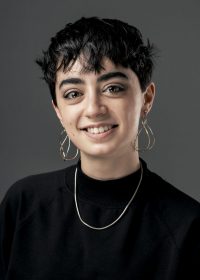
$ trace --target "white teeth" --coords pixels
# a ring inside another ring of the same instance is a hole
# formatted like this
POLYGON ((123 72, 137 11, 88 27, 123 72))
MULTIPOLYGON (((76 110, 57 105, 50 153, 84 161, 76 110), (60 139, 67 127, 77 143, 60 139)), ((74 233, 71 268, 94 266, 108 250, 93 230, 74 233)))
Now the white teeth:
POLYGON ((100 127, 96 128, 98 127, 91 128, 87 128, 87 130, 89 133, 96 134, 102 133, 106 131, 111 129, 112 127, 112 125, 109 125, 100 127))

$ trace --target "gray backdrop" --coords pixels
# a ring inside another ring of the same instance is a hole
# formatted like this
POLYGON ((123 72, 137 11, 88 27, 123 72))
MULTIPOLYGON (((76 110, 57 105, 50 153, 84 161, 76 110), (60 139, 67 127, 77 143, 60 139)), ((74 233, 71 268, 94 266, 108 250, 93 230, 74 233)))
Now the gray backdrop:
POLYGON ((181 1, 132 1, 118 1, 114 0, 88 1, 74 0, 56 1, 50 0, 40 1, 21 0, 17 1, 1 0, 0 13, 0 67, 1 71, 0 80, 1 89, 0 116, 1 131, 0 144, 0 200, 13 182, 27 175, 63 168, 69 164, 61 160, 58 151, 58 143, 61 127, 51 107, 51 101, 47 86, 40 79, 41 72, 33 60, 48 46, 50 37, 54 35, 56 31, 64 27, 66 22, 73 21, 82 16, 95 16, 117 18, 137 26, 145 36, 150 38, 160 50, 160 56, 154 76, 154 80, 157 86, 157 94, 153 109, 150 115, 150 124, 156 136, 156 147, 150 152, 143 153, 142 157, 148 162, 149 167, 178 188, 200 201, 199 178, 199 164, 198 160, 200 148, 199 117, 200 91, 199 87, 200 73, 199 53, 200 47, 200 0, 181 1))

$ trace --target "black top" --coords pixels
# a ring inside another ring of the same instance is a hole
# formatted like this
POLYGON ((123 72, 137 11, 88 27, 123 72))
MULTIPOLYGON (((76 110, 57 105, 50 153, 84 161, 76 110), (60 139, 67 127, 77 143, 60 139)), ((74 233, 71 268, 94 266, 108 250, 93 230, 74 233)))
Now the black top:
MULTIPOLYGON (((76 211, 74 199, 74 181, 75 165, 62 170, 43 174, 30 176, 15 183, 8 191, 0 207, 0 280, 48 280, 85 279, 122 279, 153 280, 200 279, 200 204, 165 181, 160 177, 147 169, 146 163, 142 161, 144 172, 143 180, 135 197, 125 214, 116 224, 109 228, 99 231, 88 228, 80 222, 76 211)), ((102 227, 114 221, 121 213, 133 194, 140 178, 141 170, 122 178, 115 180, 102 181, 90 178, 83 173, 79 162, 77 177, 77 194, 78 204, 82 218, 91 225, 98 227, 102 227)))

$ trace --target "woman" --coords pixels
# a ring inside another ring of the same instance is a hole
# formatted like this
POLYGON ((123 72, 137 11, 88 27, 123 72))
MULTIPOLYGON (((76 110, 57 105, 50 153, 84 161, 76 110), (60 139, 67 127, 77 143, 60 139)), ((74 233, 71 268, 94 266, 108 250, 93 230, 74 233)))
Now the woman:
POLYGON ((41 67, 46 81, 49 85, 53 107, 63 127, 60 153, 65 160, 75 158, 79 152, 78 163, 62 170, 28 177, 16 182, 7 193, 0 208, 0 279, 57 279, 194 279, 199 278, 200 252, 200 204, 177 189, 147 168, 147 164, 139 156, 138 151, 152 148, 155 141, 152 131, 146 119, 152 106, 155 94, 155 86, 151 79, 153 67, 153 58, 154 48, 150 43, 144 44, 141 33, 136 28, 118 20, 91 18, 82 18, 76 22, 68 24, 52 38, 49 48, 37 62, 41 67), (145 147, 139 145, 138 139, 142 130, 146 133, 147 142, 145 147), (74 156, 69 154, 70 139, 77 149, 74 156))

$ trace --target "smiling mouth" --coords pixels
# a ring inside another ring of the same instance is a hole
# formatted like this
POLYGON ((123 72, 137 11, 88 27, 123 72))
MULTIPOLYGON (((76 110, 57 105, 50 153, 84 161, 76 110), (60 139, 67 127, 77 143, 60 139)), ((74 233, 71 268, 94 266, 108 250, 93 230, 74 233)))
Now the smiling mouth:
POLYGON ((118 127, 118 125, 104 125, 106 126, 94 127, 89 127, 81 130, 86 131, 89 133, 94 134, 100 134, 108 131, 116 127, 118 127))

